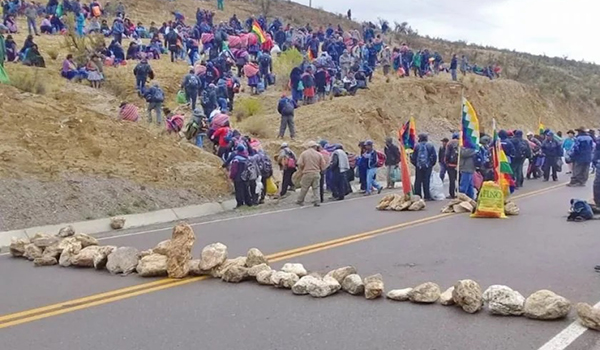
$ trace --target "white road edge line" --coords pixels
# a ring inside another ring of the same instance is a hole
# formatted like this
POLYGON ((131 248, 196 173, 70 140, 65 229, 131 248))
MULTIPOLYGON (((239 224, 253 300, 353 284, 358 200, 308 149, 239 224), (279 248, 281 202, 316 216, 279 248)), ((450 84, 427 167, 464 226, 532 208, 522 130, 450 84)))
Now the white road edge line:
MULTIPOLYGON (((578 320, 576 320, 567 327, 553 338, 537 350, 564 350, 579 338, 587 329, 587 328, 579 324, 578 320)), ((600 302, 594 305, 594 309, 600 307, 600 302)))

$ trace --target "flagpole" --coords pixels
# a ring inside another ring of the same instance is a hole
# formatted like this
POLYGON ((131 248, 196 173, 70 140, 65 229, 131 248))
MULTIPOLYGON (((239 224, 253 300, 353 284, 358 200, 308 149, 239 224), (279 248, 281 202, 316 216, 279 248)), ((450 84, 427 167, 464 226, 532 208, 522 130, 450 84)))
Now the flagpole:
POLYGON ((461 89, 460 108, 459 120, 460 122, 460 129, 459 138, 458 151, 457 172, 457 179, 459 178, 460 172, 460 164, 461 152, 462 144, 461 146, 463 136, 462 133, 462 117, 463 111, 464 91, 464 85, 461 85, 461 89))

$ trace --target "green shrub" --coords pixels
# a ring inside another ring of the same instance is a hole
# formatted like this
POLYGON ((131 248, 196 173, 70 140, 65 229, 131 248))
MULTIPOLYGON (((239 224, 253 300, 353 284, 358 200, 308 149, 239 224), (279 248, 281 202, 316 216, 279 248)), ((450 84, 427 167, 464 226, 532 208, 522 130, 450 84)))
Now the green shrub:
POLYGON ((239 100, 236 104, 236 110, 239 110, 241 114, 240 119, 246 117, 250 117, 262 113, 263 107, 261 103, 258 99, 254 98, 246 98, 239 100))
POLYGON ((57 60, 59 53, 57 49, 55 48, 49 48, 49 49, 45 51, 52 60, 57 60))
POLYGON ((260 138, 267 138, 269 135, 268 128, 269 126, 267 121, 264 117, 257 116, 250 118, 246 119, 241 126, 241 130, 255 137, 260 138))
POLYGON ((274 58, 273 63, 273 70, 277 77, 277 82, 281 87, 285 89, 289 86, 289 77, 291 70, 295 67, 299 66, 303 60, 303 55, 295 48, 281 53, 280 55, 274 58))
POLYGON ((19 70, 11 74, 11 85, 22 91, 42 95, 46 94, 47 89, 43 79, 40 78, 37 69, 28 70, 23 71, 19 70))

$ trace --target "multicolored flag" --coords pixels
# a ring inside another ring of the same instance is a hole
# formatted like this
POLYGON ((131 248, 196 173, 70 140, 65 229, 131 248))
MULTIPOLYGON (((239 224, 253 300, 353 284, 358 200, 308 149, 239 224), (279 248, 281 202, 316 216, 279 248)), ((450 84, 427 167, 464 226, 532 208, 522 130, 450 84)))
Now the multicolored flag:
POLYGON ((406 151, 402 142, 400 142, 400 149, 401 177, 403 192, 405 195, 412 194, 412 190, 411 177, 406 151))
POLYGON ((543 136, 546 129, 545 125, 542 122, 540 117, 539 122, 538 129, 539 135, 542 135, 543 136))
POLYGON ((512 177, 513 172, 508 158, 502 148, 497 132, 496 123, 495 119, 493 119, 493 160, 495 180, 501 187, 504 193, 506 199, 515 189, 515 183, 512 177))
POLYGON ((407 150, 413 150, 417 142, 416 128, 414 118, 412 117, 403 125, 399 133, 399 140, 407 150))
POLYGON ((257 37, 259 44, 263 45, 262 44, 268 39, 266 39, 266 35, 265 33, 258 22, 255 20, 254 19, 252 26, 251 32, 255 34, 257 37))
POLYGON ((460 146, 465 148, 478 150, 479 148, 480 129, 477 115, 473 107, 469 101, 465 98, 463 98, 462 103, 462 112, 461 129, 460 146))

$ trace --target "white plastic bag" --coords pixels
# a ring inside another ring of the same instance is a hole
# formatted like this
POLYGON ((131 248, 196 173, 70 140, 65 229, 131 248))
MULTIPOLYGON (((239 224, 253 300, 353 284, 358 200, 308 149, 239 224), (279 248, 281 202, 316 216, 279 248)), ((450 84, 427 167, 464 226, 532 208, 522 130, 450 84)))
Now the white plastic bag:
POLYGON ((432 171, 430 182, 430 192, 431 198, 437 201, 445 200, 444 190, 443 183, 440 177, 438 172, 434 171, 432 171))
POLYGON ((262 193, 263 186, 262 182, 262 178, 260 175, 259 177, 256 181, 256 188, 255 192, 258 196, 259 195, 262 193))

